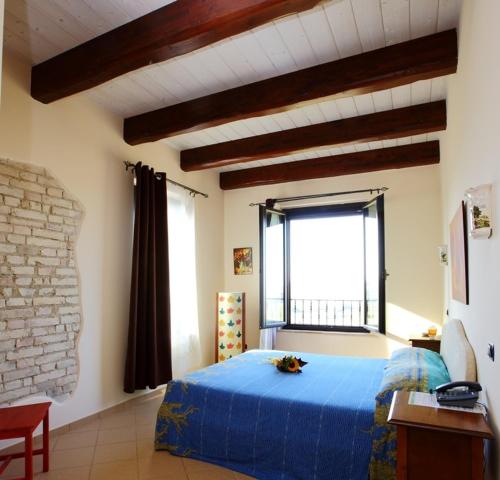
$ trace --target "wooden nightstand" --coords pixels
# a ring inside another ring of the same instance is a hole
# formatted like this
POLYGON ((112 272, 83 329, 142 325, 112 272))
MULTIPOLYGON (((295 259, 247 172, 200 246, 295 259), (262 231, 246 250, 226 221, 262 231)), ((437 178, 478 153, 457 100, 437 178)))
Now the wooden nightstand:
POLYGON ((479 414, 428 407, 408 405, 409 392, 397 391, 394 395, 389 413, 388 422, 397 426, 397 480, 434 480, 452 479, 457 480, 483 480, 483 440, 493 438, 493 433, 483 415, 479 414))
POLYGON ((431 338, 427 337, 415 337, 409 339, 412 347, 426 348, 435 352, 440 353, 440 344, 441 342, 440 337, 435 337, 431 338))

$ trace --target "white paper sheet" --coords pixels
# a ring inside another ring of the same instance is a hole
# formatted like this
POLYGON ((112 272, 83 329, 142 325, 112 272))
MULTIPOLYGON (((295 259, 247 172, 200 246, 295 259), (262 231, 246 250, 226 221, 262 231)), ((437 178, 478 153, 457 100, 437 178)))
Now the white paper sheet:
POLYGON ((408 401, 409 405, 421 406, 426 407, 444 409, 467 412, 472 413, 481 414, 485 414, 485 410, 483 406, 476 403, 473 409, 458 407, 450 406, 446 406, 440 405, 437 401, 435 394, 426 393, 420 392, 410 392, 408 401))

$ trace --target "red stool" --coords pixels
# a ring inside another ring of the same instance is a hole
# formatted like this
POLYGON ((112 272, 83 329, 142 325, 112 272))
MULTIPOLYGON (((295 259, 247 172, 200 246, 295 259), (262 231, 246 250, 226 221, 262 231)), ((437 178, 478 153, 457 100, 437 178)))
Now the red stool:
POLYGON ((0 440, 15 438, 24 437, 25 441, 25 451, 17 453, 9 454, 0 456, 0 462, 4 461, 0 466, 0 475, 3 473, 12 459, 21 458, 25 457, 25 477, 16 480, 33 480, 33 455, 43 454, 43 472, 49 471, 49 410, 51 402, 35 404, 3 408, 0 409, 0 440), (43 419, 43 448, 35 450, 33 450, 33 441, 32 434, 43 419))

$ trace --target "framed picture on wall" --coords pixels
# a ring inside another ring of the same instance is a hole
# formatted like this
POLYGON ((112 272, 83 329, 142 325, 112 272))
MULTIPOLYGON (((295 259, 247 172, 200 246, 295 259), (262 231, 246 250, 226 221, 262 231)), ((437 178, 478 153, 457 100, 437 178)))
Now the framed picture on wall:
POLYGON ((233 248, 234 275, 247 275, 253 273, 253 269, 252 248, 248 247, 242 248, 233 248))
POLYGON ((468 282, 468 257, 466 237, 466 215, 464 201, 460 206, 453 218, 450 225, 450 249, 451 271, 451 288, 452 298, 463 303, 468 305, 469 301, 468 282))

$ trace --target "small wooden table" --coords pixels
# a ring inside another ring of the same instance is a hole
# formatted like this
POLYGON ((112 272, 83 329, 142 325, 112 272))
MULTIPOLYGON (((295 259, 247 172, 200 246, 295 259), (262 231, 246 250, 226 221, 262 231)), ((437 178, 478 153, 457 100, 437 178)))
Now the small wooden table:
POLYGON ((440 337, 414 337, 409 339, 412 347, 426 348, 435 352, 440 353, 440 344, 441 342, 440 337))
POLYGON ((4 461, 0 466, 0 475, 3 473, 12 459, 21 458, 25 457, 25 477, 16 480, 33 480, 33 455, 43 454, 43 472, 49 471, 49 409, 52 402, 45 402, 36 404, 2 408, 0 410, 0 440, 24 437, 25 441, 25 451, 17 453, 9 454, 0 456, 0 462, 4 461), (33 432, 43 420, 43 448, 35 450, 33 450, 33 432))
POLYGON ((462 480, 482 480, 484 460, 483 453, 483 440, 493 438, 492 431, 483 415, 473 413, 428 407, 408 405, 409 392, 398 391, 394 394, 387 423, 397 425, 397 480, 404 480, 441 480, 445 479, 462 480))

